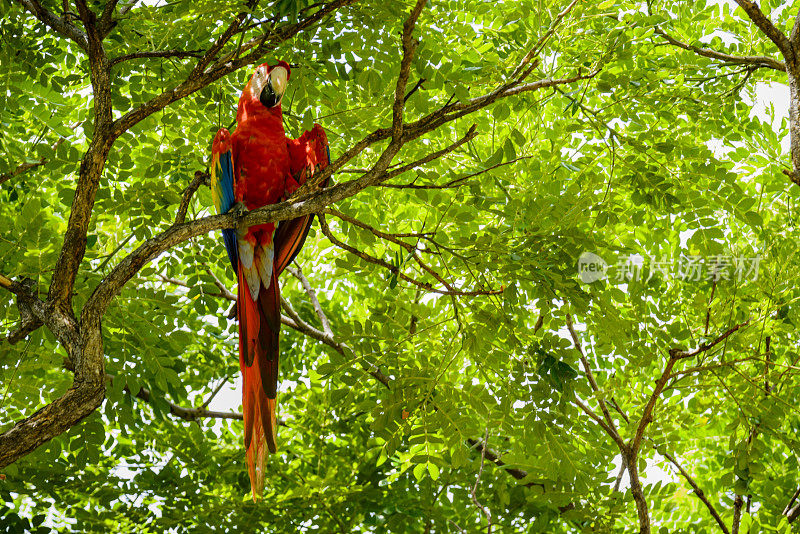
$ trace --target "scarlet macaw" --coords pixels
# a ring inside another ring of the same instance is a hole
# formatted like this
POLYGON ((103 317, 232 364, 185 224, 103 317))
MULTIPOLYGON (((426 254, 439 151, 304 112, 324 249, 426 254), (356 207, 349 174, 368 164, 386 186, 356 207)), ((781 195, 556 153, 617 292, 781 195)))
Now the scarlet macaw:
MULTIPOLYGON (((278 276, 295 257, 306 239, 313 214, 277 224, 270 223, 237 230, 223 229, 224 244, 238 280, 237 307, 240 365, 243 376, 244 439, 253 499, 262 494, 267 451, 276 453, 277 427, 275 407, 278 367, 278 336, 280 325, 280 296, 278 276)), ((281 103, 291 72, 289 64, 281 60, 277 65, 262 64, 256 70, 245 87, 238 104, 237 127, 232 136, 224 127, 218 131, 212 144, 211 186, 214 203, 219 213, 226 213, 238 203, 250 210, 282 201, 316 172, 326 167, 330 162, 327 138, 322 127, 317 124, 298 139, 285 138, 282 118, 281 103)))

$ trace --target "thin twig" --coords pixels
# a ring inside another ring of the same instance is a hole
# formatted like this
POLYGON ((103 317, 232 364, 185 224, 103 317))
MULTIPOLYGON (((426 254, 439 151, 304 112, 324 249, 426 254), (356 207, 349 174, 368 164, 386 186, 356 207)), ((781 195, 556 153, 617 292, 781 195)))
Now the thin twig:
POLYGON ((537 156, 522 156, 493 165, 487 168, 450 181, 443 184, 428 184, 418 185, 413 182, 405 184, 399 184, 383 183, 379 184, 379 187, 401 189, 445 189, 463 186, 463 182, 469 179, 486 173, 497 168, 515 163, 521 160, 529 159, 537 156))
MULTIPOLYGON (((6 173, 0 174, 0 185, 14 177, 19 175, 25 172, 45 165, 49 162, 48 158, 42 158, 33 162, 25 162, 20 164, 12 170, 6 173)), ((66 138, 65 137, 61 137, 50 147, 53 152, 63 143, 66 138)), ((82 122, 76 122, 69 126, 70 129, 75 130, 82 122)))
POLYGON ((605 401, 599 393, 600 389, 592 371, 589 363, 583 351, 581 344, 574 327, 571 315, 567 313, 566 318, 566 324, 572 338, 574 346, 579 353, 581 362, 588 381, 593 391, 596 395, 609 430, 618 438, 619 434, 617 430, 613 419, 610 414, 605 401))
POLYGON ((791 523, 795 520, 800 516, 800 504, 793 506, 796 501, 800 495, 800 488, 799 486, 787 504, 782 513, 782 515, 786 516, 789 523, 791 523))
POLYGON ((160 58, 164 59, 177 57, 177 58, 200 57, 204 54, 204 50, 190 50, 192 51, 173 49, 175 50, 145 51, 137 52, 120 56, 113 58, 109 61, 109 66, 112 67, 119 63, 137 59, 160 58))
MULTIPOLYGON (((350 347, 303 321, 289 303, 282 296, 281 301, 282 305, 289 317, 281 316, 282 323, 300 332, 324 343, 346 357, 350 357, 354 352, 350 347)), ((363 370, 377 380, 387 388, 391 388, 392 379, 384 374, 377 365, 366 362, 364 359, 360 359, 359 364, 363 370)))
POLYGON ((384 268, 397 275, 397 277, 429 292, 447 295, 464 296, 492 295, 502 293, 502 290, 477 290, 467 291, 456 289, 439 289, 434 287, 429 283, 420 281, 410 277, 400 271, 398 267, 383 260, 370 255, 342 242, 333 235, 322 213, 319 217, 322 233, 336 246, 345 250, 367 262, 384 268))
POLYGON ((709 512, 715 520, 724 534, 729 534, 729 531, 726 525, 713 505, 708 499, 703 491, 689 474, 683 468, 671 454, 665 452, 663 455, 667 460, 675 466, 680 473, 687 481, 692 488, 696 496, 702 501, 709 511, 709 512))
POLYGON ((669 350, 670 357, 677 360, 691 357, 709 350, 726 339, 735 332, 749 324, 749 320, 748 320, 733 327, 721 335, 711 342, 702 344, 695 349, 688 351, 674 348, 669 350))
POLYGON ((192 197, 202 183, 208 183, 209 178, 208 174, 197 171, 187 188, 183 191, 181 202, 177 211, 175 219, 175 224, 182 224, 185 220, 186 214, 192 197))
POLYGON ((487 534, 491 534, 492 526, 492 522, 491 513, 489 509, 478 501, 476 494, 477 489, 482 475, 488 442, 489 430, 488 426, 487 426, 483 442, 483 446, 481 450, 481 459, 478 474, 471 492, 472 501, 478 509, 479 508, 487 519, 487 534))
POLYGON ((296 263, 294 267, 290 266, 286 268, 292 275, 300 281, 310 300, 323 328, 324 333, 332 338, 334 335, 328 319, 321 306, 315 291, 302 271, 301 267, 296 263))
POLYGON ((218 385, 212 392, 209 396, 203 403, 201 406, 204 410, 213 400, 227 382, 227 378, 223 378, 218 385))

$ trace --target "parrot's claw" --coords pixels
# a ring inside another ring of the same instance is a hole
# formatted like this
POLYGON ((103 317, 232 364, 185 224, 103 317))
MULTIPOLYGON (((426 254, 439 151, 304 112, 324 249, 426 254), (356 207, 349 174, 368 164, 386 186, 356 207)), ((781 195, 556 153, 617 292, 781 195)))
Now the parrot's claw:
POLYGON ((247 226, 242 225, 242 219, 249 211, 243 202, 238 202, 232 206, 228 213, 233 214, 237 221, 237 233, 241 236, 247 233, 247 226))
POLYGON ((230 211, 237 219, 241 219, 245 215, 248 213, 248 210, 243 202, 238 202, 231 207, 230 211))

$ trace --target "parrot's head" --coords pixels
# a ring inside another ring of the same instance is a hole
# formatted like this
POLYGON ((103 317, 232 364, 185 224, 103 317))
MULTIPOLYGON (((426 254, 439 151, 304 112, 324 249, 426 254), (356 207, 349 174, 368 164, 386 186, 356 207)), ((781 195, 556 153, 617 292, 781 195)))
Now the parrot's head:
POLYGON ((265 63, 259 66, 255 71, 245 89, 245 93, 251 101, 257 101, 267 108, 273 108, 279 105, 285 92, 290 75, 290 65, 284 61, 280 61, 275 65, 269 65, 265 63))

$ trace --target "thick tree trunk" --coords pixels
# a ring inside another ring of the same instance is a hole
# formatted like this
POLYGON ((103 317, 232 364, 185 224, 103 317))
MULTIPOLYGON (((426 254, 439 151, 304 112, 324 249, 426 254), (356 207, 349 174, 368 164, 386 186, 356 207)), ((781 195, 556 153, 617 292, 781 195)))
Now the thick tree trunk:
POLYGON ((86 330, 79 343, 72 345, 69 355, 75 366, 75 375, 73 385, 61 397, 37 411, 29 417, 19 421, 10 429, 0 435, 0 468, 5 467, 31 452, 41 445, 64 432, 90 414, 101 404, 105 397, 105 383, 102 338, 98 319, 91 329, 86 330))

